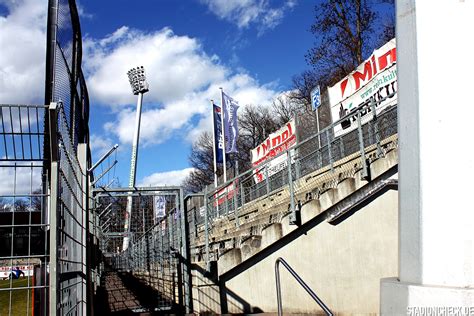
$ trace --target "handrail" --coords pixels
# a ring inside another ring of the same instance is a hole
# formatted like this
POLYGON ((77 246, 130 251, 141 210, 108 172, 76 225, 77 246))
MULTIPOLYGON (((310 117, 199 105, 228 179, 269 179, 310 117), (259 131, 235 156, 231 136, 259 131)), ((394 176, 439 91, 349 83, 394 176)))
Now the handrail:
POLYGON ((329 309, 315 293, 291 267, 283 258, 279 257, 275 263, 275 269, 276 285, 277 295, 278 315, 281 316, 282 314, 282 310, 281 287, 279 269, 280 262, 290 273, 306 291, 311 297, 323 310, 327 315, 333 316, 333 313, 329 309))

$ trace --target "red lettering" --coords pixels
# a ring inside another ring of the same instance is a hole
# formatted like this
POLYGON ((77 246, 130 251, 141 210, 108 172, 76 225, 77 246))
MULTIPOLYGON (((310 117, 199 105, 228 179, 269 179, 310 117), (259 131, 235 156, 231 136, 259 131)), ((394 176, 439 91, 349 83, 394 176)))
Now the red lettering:
POLYGON ((272 147, 275 147, 281 143, 281 136, 276 136, 276 137, 272 139, 272 147))
POLYGON ((357 90, 359 89, 361 85, 361 81, 367 81, 371 79, 373 75, 372 72, 372 66, 370 62, 371 61, 369 61, 365 63, 364 68, 364 72, 362 73, 356 71, 353 75, 353 77, 355 81, 355 86, 356 84, 355 90, 357 90))
POLYGON ((375 55, 372 55, 371 60, 373 69, 372 69, 374 77, 377 73, 377 66, 375 60, 375 55))
POLYGON ((343 79, 345 80, 341 82, 341 97, 344 97, 344 93, 348 83, 348 79, 343 79))
POLYGON ((388 66, 396 62, 396 48, 394 48, 382 55, 378 58, 379 69, 382 70, 384 69, 388 66), (388 59, 390 56, 390 61, 388 61, 388 59))

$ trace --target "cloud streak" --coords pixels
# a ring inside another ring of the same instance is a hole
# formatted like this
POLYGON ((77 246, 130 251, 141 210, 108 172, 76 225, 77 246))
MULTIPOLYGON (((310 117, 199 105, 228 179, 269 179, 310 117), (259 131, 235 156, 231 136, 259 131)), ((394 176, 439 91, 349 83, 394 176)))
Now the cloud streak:
POLYGON ((234 24, 241 29, 249 28, 252 25, 256 25, 260 36, 266 31, 274 28, 281 23, 286 12, 290 11, 296 4, 297 0, 288 0, 278 7, 271 7, 269 0, 201 0, 202 3, 206 5, 211 12, 219 18, 234 24))
POLYGON ((139 184, 141 186, 177 186, 181 185, 184 180, 194 169, 192 168, 184 168, 186 169, 154 173, 149 176, 145 177, 139 184))

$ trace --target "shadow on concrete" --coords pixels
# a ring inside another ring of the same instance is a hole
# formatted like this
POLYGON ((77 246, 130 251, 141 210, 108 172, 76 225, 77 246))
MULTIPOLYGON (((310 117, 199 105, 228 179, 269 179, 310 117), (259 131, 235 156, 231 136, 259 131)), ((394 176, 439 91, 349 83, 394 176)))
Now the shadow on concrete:
POLYGON ((179 306, 163 296, 160 292, 148 285, 129 273, 113 271, 108 271, 104 273, 101 282, 101 287, 98 289, 95 301, 94 312, 95 315, 162 315, 177 314, 180 310, 179 306))
MULTIPOLYGON (((222 314, 227 314, 229 310, 228 306, 229 302, 228 297, 232 297, 232 292, 225 286, 227 282, 255 265, 280 249, 291 243, 298 238, 306 234, 311 230, 323 222, 328 221, 330 214, 339 209, 341 205, 346 204, 347 201, 350 201, 350 206, 343 215, 340 216, 335 220, 329 222, 333 225, 337 225, 346 220, 354 214, 383 194, 388 190, 397 189, 397 185, 390 184, 382 186, 380 190, 377 190, 356 203, 352 203, 354 199, 352 194, 338 202, 325 211, 319 214, 305 223, 298 226, 298 228, 290 232, 275 242, 221 275, 218 279, 221 311, 222 314)), ((398 172, 398 166, 394 166, 372 181, 387 179, 398 172)))
MULTIPOLYGON (((225 292, 226 298, 225 303, 227 308, 228 305, 233 305, 232 310, 241 310, 243 315, 250 313, 261 313, 264 311, 257 306, 253 306, 234 292, 227 288, 220 285, 217 275, 217 267, 216 262, 212 262, 211 266, 209 271, 196 264, 191 265, 192 270, 196 271, 200 276, 213 286, 206 287, 208 291, 200 291, 199 286, 197 289, 199 293, 200 307, 200 315, 215 315, 213 307, 218 306, 222 309, 221 303, 222 303, 221 293, 225 292)), ((239 314, 231 314, 234 315, 241 315, 239 314)))

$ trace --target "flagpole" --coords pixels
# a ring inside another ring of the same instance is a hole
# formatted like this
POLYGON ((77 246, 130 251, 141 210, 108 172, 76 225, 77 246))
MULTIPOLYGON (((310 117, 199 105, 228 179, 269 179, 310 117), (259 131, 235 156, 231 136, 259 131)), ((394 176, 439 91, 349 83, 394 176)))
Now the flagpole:
MULTIPOLYGON (((216 128, 214 103, 212 99, 211 102, 212 110, 213 130, 213 141, 214 139, 213 146, 213 158, 214 178, 214 184, 216 188, 217 186, 217 161, 216 144, 218 144, 218 140, 216 138, 216 128)), ((222 112, 221 115, 222 117, 222 112)))
POLYGON ((223 167, 224 183, 227 182, 227 174, 226 169, 227 165, 226 156, 226 138, 225 131, 224 118, 226 109, 224 107, 224 100, 223 89, 224 88, 220 87, 221 93, 221 123, 222 127, 223 147, 223 167))

